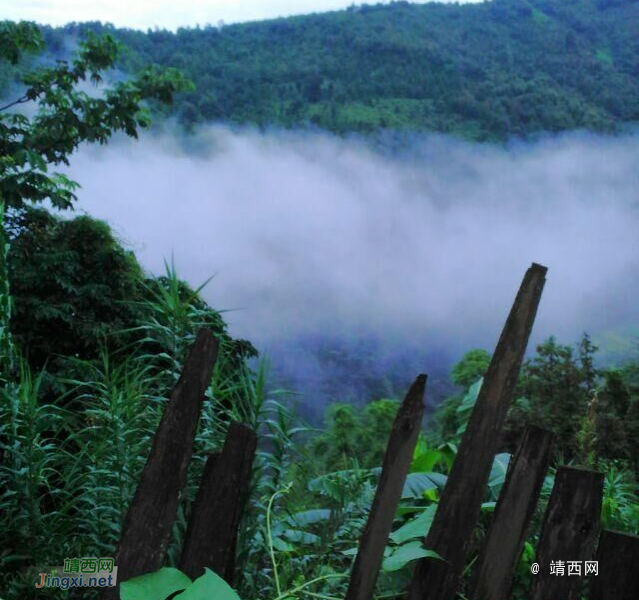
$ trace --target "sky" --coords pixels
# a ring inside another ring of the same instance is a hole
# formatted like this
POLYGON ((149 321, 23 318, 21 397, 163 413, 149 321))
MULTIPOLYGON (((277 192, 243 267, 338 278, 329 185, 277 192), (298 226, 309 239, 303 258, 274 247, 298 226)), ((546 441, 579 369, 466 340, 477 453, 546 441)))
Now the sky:
POLYGON ((123 26, 146 30, 156 26, 169 29, 185 26, 216 24, 220 21, 230 23, 341 9, 354 3, 350 0, 183 0, 179 2, 171 0, 0 0, 0 12, 2 18, 14 20, 31 20, 45 24, 60 25, 72 21, 98 20, 112 23, 117 26, 123 26))

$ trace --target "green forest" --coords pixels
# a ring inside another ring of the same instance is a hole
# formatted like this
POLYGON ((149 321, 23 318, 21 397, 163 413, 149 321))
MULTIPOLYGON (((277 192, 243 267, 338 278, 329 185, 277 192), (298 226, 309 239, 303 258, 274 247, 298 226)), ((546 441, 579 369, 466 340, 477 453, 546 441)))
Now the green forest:
MULTIPOLYGON (((2 211, 0 237, 0 597, 5 600, 39 598, 98 598, 97 590, 35 590, 35 568, 59 564, 63 557, 112 556, 162 414, 198 330, 208 327, 220 342, 220 350, 197 429, 192 461, 170 540, 165 569, 122 588, 122 600, 163 600, 192 585, 182 597, 215 600, 337 600, 345 597, 351 567, 378 482, 386 444, 401 398, 375 398, 362 407, 336 402, 327 408, 321 428, 304 423, 288 401, 295 391, 271 386, 268 356, 260 356, 250 341, 231 337, 223 314, 202 299, 207 281, 197 290, 185 283, 170 260, 162 276, 151 276, 104 222, 83 215, 70 218, 78 183, 57 172, 81 143, 106 143, 117 132, 133 137, 159 119, 173 114, 187 130, 207 121, 289 127, 318 127, 340 133, 391 130, 448 132, 479 141, 583 128, 615 133, 639 119, 639 3, 620 0, 499 0, 478 5, 362 5, 345 11, 253 23, 145 33, 92 23, 55 28, 0 22, 0 71, 6 104, 0 110, 0 196, 2 211), (244 422, 259 434, 248 497, 236 542, 235 570, 224 579, 208 571, 199 587, 177 571, 191 507, 208 453, 221 450, 230 422, 244 422), (112 81, 102 96, 87 94, 83 85, 103 80, 112 81), (31 116, 10 109, 36 100, 40 106, 31 116)), ((635 356, 612 367, 599 367, 596 345, 586 333, 576 345, 551 337, 531 350, 522 367, 485 494, 457 599, 466 600, 472 586, 473 566, 489 528, 510 461, 528 424, 544 427, 556 435, 552 460, 516 571, 512 599, 525 600, 532 580, 531 569, 557 467, 568 464, 605 473, 601 518, 603 527, 639 535, 639 362, 635 356)), ((492 349, 468 348, 450 371, 452 394, 424 419, 388 541, 377 586, 376 599, 403 598, 415 561, 430 555, 422 543, 435 514, 490 361, 492 349)))
MULTIPOLYGON (((89 31, 108 33, 127 47, 116 66, 128 74, 151 64, 181 69, 195 84, 195 90, 179 95, 171 111, 187 129, 206 121, 289 127, 318 127, 342 134, 350 132, 372 133, 380 129, 447 132, 475 140, 503 140, 508 137, 578 129, 613 132, 639 120, 639 2, 628 0, 499 0, 476 4, 411 4, 407 2, 353 6, 349 10, 235 25, 206 25, 176 31, 150 30, 146 33, 97 23, 73 23, 61 28, 44 27, 43 34, 51 57, 63 57, 89 31)), ((0 73, 5 92, 11 74, 0 73)))

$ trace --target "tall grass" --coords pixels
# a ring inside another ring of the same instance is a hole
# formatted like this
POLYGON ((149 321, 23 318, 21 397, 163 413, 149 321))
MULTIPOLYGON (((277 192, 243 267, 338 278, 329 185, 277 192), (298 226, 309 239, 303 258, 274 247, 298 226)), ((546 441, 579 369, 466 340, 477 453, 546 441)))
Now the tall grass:
MULTIPOLYGON (((221 450, 230 420, 242 421, 258 431, 260 441, 253 471, 249 501, 243 516, 238 537, 236 582, 240 596, 247 600, 334 600, 344 597, 347 576, 373 497, 378 469, 364 468, 352 457, 338 467, 326 463, 321 444, 307 444, 310 430, 301 424, 282 399, 285 392, 268 390, 269 360, 249 364, 250 349, 229 337, 220 313, 211 309, 180 281, 174 266, 167 264, 164 277, 148 282, 145 299, 139 302, 141 321, 126 333, 134 340, 126 350, 115 355, 105 349, 97 360, 66 359, 66 378, 51 382, 45 371, 36 373, 14 353, 16 368, 0 382, 0 510, 0 596, 8 599, 55 598, 94 598, 94 591, 34 590, 35 577, 26 567, 62 564, 64 557, 113 556, 124 516, 132 498, 166 401, 179 373, 189 347, 200 327, 209 327, 220 340, 220 352, 203 405, 185 491, 181 497, 167 562, 178 566, 191 503, 196 494, 207 453, 221 450), (65 391, 51 402, 52 389, 65 391)), ((607 473, 602 513, 604 526, 639 532, 636 480, 623 463, 603 462, 594 465, 607 473)), ((440 500, 437 489, 411 490, 401 504, 397 523, 406 528, 440 500)), ((543 511, 552 487, 553 475, 548 475, 515 585, 528 590, 531 562, 543 511)), ((405 588, 410 569, 406 565, 381 571, 380 597, 395 597, 405 588)), ((374 439, 353 435, 358 440, 354 453, 368 457, 371 443, 384 443, 385 435, 375 434, 374 439)), ((337 445, 344 440, 332 439, 328 444, 337 445)))
POLYGON ((12 309, 12 299, 10 294, 7 261, 9 246, 8 240, 5 232, 4 225, 5 205, 0 199, 0 381, 6 381, 14 367, 15 355, 15 350, 9 326, 12 309))
MULTIPOLYGON (((97 361, 67 358, 67 378, 52 382, 45 372, 33 374, 25 360, 20 360, 18 372, 9 380, 0 381, 0 530, 4 533, 0 550, 0 596, 25 599, 35 597, 35 577, 24 568, 35 566, 60 565, 65 557, 112 556, 121 531, 122 521, 134 492, 167 398, 177 379, 186 353, 200 327, 207 326, 220 338, 220 352, 199 423, 186 493, 182 497, 168 564, 177 563, 188 516, 188 506, 195 494, 207 452, 221 449, 230 419, 240 420, 258 429, 265 413, 267 367, 264 361, 253 371, 235 342, 228 335, 220 314, 207 306, 181 282, 173 266, 168 264, 164 278, 149 281, 146 299, 140 303, 143 317, 137 327, 124 333, 138 337, 124 353, 114 355, 104 350, 97 361), (51 403, 43 403, 44 382, 55 383, 46 389, 49 402, 52 388, 67 390, 51 403)), ((92 590, 83 589, 82 598, 92 598, 92 590)), ((41 590, 37 597, 47 597, 47 591, 41 590)), ((58 589, 50 597, 61 597, 58 589)), ((70 590, 63 597, 75 597, 70 590)))
POLYGON ((2 457, 0 468, 0 529, 3 533, 3 542, 0 551, 0 575, 3 587, 8 586, 11 572, 24 566, 48 564, 52 557, 51 548, 61 549, 68 545, 73 529, 65 514, 73 491, 65 483, 65 452, 60 441, 70 417, 64 409, 40 402, 40 389, 44 373, 34 375, 24 360, 18 360, 18 378, 0 388, 0 453, 2 457))

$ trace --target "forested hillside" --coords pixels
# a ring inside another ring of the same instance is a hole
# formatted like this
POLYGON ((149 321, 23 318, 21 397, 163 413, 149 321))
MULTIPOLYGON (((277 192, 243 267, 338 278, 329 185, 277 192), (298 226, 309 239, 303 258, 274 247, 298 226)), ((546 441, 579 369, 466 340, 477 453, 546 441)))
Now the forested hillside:
POLYGON ((175 33, 158 30, 145 33, 97 24, 75 24, 45 31, 46 45, 56 53, 69 49, 68 37, 81 35, 88 29, 112 32, 129 48, 119 66, 130 73, 150 63, 181 68, 196 84, 196 91, 181 96, 173 110, 188 128, 199 122, 216 120, 290 127, 310 124, 336 132, 369 132, 380 128, 450 132, 474 139, 502 139, 506 136, 582 128, 612 132, 639 118, 639 2, 626 0, 496 0, 480 4, 412 4, 405 2, 358 6, 342 11, 243 24, 180 29, 175 33))
MULTIPOLYGON (((67 177, 65 167, 90 144, 107 144, 113 135, 135 137, 151 124, 147 108, 176 117, 188 128, 205 121, 324 127, 338 132, 388 129, 449 131, 479 140, 579 127, 615 131, 638 120, 638 2, 512 0, 469 6, 394 4, 262 23, 144 34, 92 24, 42 30, 32 24, 0 22, 0 137, 0 567, 0 597, 24 600, 91 600, 113 596, 92 585, 77 587, 79 564, 116 563, 121 600, 172 598, 218 600, 336 600, 347 596, 369 531, 377 527, 378 563, 370 568, 376 600, 402 598, 424 564, 458 563, 457 600, 470 599, 495 524, 519 496, 527 505, 507 581, 513 600, 534 599, 534 566, 543 563, 546 539, 577 539, 582 557, 603 557, 600 582, 631 568, 632 552, 601 553, 594 547, 597 529, 615 530, 610 539, 636 544, 639 522, 639 361, 628 343, 616 366, 598 364, 596 345, 586 333, 575 346, 551 337, 533 347, 521 365, 547 269, 536 264, 527 273, 494 354, 470 344, 449 371, 439 353, 439 332, 459 347, 466 306, 444 290, 454 286, 473 299, 472 319, 503 317, 497 279, 510 280, 503 254, 518 252, 512 240, 530 228, 533 249, 557 264, 548 284, 552 295, 565 278, 570 292, 545 305, 569 307, 558 315, 590 328, 578 298, 586 289, 611 325, 618 323, 613 294, 636 298, 636 163, 576 178, 593 167, 578 154, 531 154, 535 169, 495 156, 495 146, 466 143, 490 163, 490 193, 501 187, 522 200, 511 205, 516 221, 488 194, 468 195, 460 212, 439 202, 482 184, 483 172, 454 152, 443 158, 459 168, 430 184, 407 169, 399 180, 412 191, 396 195, 389 159, 339 153, 341 186, 321 186, 316 196, 304 193, 332 174, 327 168, 306 179, 295 154, 284 153, 285 162, 264 162, 258 152, 241 153, 242 161, 188 159, 197 169, 183 169, 180 156, 149 152, 144 139, 130 152, 119 138, 115 149, 134 177, 100 153, 92 161, 121 187, 98 197, 105 202, 124 201, 128 218, 153 231, 168 256, 179 237, 191 237, 203 278, 224 260, 201 250, 255 237, 269 262, 252 261, 235 242, 221 287, 235 268, 245 281, 249 305, 269 302, 261 270, 293 299, 281 312, 298 328, 301 314, 311 325, 289 340, 295 356, 332 400, 331 406, 293 385, 302 379, 273 378, 268 354, 230 333, 232 324, 201 295, 209 280, 196 289, 181 279, 171 259, 162 274, 148 273, 107 222, 68 211, 92 208, 77 187, 95 177, 90 161, 67 177), (425 376, 419 374, 400 409, 407 376, 428 371, 427 402, 445 392, 446 399, 422 421, 425 376), (604 213, 559 210, 582 194, 620 216, 609 222, 604 213), (197 538, 223 551, 197 560, 193 577, 184 566, 197 538), (442 552, 429 541, 431 530, 444 530, 463 551, 442 552), (560 256, 581 237, 595 248, 567 264, 560 256), (169 236, 131 200, 136 196, 172 225, 169 236), (597 483, 589 494, 564 484, 567 472, 597 483), (509 167, 521 180, 543 179, 540 192, 498 176, 509 167), (111 32, 129 49, 123 57, 110 35, 76 43, 91 29, 111 32), (408 312, 418 309, 415 328, 385 310, 386 303, 408 312), (340 285, 356 302, 357 312, 325 291, 340 285), (289 170, 297 176, 290 205, 273 202, 290 183, 289 170), (535 200, 551 235, 536 238, 535 200), (524 467, 536 490, 517 486, 528 456, 545 454, 524 467), (297 400, 315 407, 311 426, 297 414, 297 400), (473 175, 444 196, 437 193, 465 170, 473 175), (247 179, 246 192, 220 186, 223 178, 247 179), (453 500, 462 518, 438 525, 453 500), (318 249, 298 263, 286 260, 305 246, 318 249), (555 446, 527 443, 533 427, 555 446), (314 320, 312 312, 324 303, 332 320, 314 320), (433 335, 423 336, 419 321, 438 321, 433 335), (579 169, 557 173, 552 165, 570 160, 579 169), (269 169, 278 176, 277 187, 255 174, 269 169), (421 278, 442 300, 432 300, 415 281, 421 278), (624 267, 622 286, 611 275, 615 261, 624 267), (285 314, 298 298, 307 303, 304 312, 285 314), (305 211, 319 227, 293 223, 305 211), (141 552, 122 551, 138 533, 141 552), (234 202, 241 210, 227 222, 222 214, 234 202), (131 555, 153 560, 131 570, 131 555), (591 194, 597 179, 603 179, 607 193, 591 194), (204 212, 193 202, 198 193, 209 203, 204 212), (104 78, 113 79, 98 92, 90 84, 104 78), (429 201, 427 213, 404 207, 429 201), (374 245, 395 259, 379 262, 374 245), (626 246, 630 253, 608 253, 608 246, 626 246), (408 254, 394 253, 397 245, 416 247, 408 254), (346 238, 341 254, 326 250, 346 238), (373 319, 364 309, 367 304, 380 309, 373 319), (436 381, 442 369, 450 392, 436 381), (541 204, 555 193, 562 203, 541 204), (566 528, 558 517, 569 506, 566 528), (201 526, 204 512, 217 519, 201 526), (55 564, 72 577, 57 577, 55 564), (482 248, 490 237, 504 242, 482 248), (433 245, 416 243, 432 235, 433 245)), ((594 142, 608 165, 639 154, 633 144, 612 151, 599 135, 594 142)), ((305 133, 306 162, 314 163, 313 135, 305 133)), ((418 161, 430 177, 444 163, 418 161)), ((636 317, 625 326, 624 339, 633 335, 636 317)), ((166 136, 148 136, 155 148, 166 136)))

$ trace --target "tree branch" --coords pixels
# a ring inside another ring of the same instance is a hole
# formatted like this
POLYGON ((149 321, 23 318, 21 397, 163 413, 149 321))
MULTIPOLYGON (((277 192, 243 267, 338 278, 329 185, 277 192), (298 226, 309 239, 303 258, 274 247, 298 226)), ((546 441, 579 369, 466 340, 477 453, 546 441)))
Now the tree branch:
POLYGON ((30 100, 26 95, 4 106, 0 107, 0 111, 3 111, 13 106, 24 103, 28 102, 30 100))

